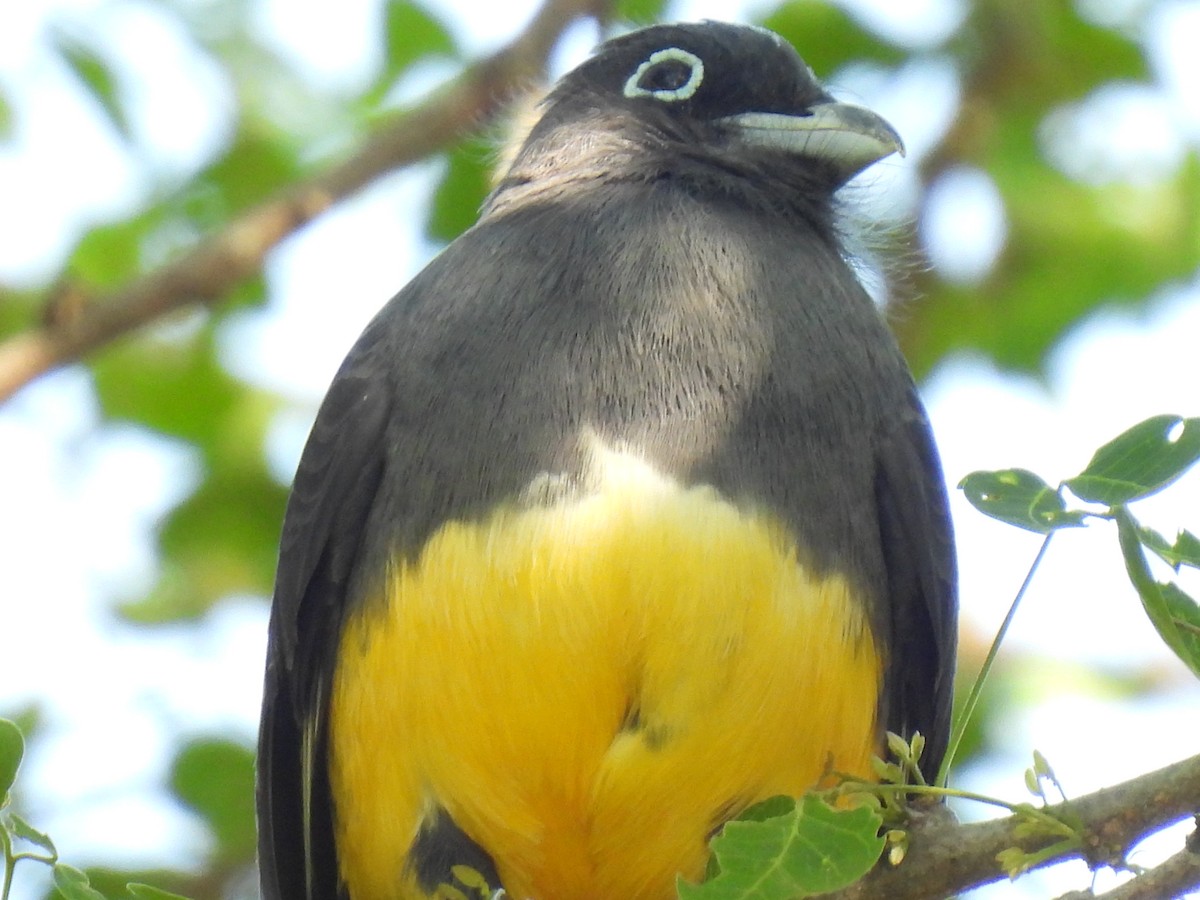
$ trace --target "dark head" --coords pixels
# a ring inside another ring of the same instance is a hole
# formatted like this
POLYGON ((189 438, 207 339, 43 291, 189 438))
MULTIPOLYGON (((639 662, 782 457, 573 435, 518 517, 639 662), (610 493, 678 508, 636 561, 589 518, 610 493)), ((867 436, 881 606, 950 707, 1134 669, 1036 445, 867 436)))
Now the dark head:
POLYGON ((553 178, 623 176, 646 178, 668 177, 680 170, 705 165, 728 174, 772 175, 783 181, 829 194, 875 161, 904 148, 899 137, 888 123, 872 111, 833 100, 793 47, 765 28, 711 22, 652 26, 613 39, 601 45, 593 56, 561 79, 542 104, 542 111, 500 188, 553 178))

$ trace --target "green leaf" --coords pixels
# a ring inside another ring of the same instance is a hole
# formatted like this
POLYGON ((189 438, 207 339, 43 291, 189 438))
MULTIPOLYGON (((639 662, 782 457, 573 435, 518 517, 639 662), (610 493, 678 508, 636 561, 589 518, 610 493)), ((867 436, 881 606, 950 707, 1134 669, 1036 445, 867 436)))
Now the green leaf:
POLYGON ((93 49, 73 36, 61 32, 53 36, 54 45, 67 65, 86 88, 120 136, 127 140, 132 136, 129 121, 120 99, 117 81, 107 61, 93 49))
MULTIPOLYGON (((1034 16, 1024 15, 1011 4, 988 4, 1003 9, 1009 20, 1005 25, 1018 24, 1028 29, 1033 20, 1037 21, 1037 36, 1026 42, 1038 56, 1027 75, 1043 74, 1054 82, 1040 87, 1047 100, 1072 99, 1104 83, 1117 79, 1145 82, 1151 78, 1145 51, 1132 35, 1086 21, 1077 14, 1071 5, 1044 1, 1033 5, 1038 10, 1034 16)), ((990 23, 982 23, 986 30, 990 23)))
POLYGON ((172 789, 179 798, 204 818, 217 842, 217 854, 220 859, 233 862, 248 861, 254 858, 256 839, 254 815, 254 752, 242 745, 223 739, 203 739, 192 741, 182 748, 175 760, 170 779, 172 789))
POLYGON ((1185 418, 1172 415, 1159 415, 1141 422, 1098 449, 1083 472, 1064 483, 1074 494, 1084 500, 1112 506, 1128 503, 1156 492, 1180 476, 1200 458, 1200 418, 1185 418))
POLYGON ((105 415, 111 419, 133 422, 207 448, 222 439, 239 405, 247 403, 252 394, 217 361, 215 325, 209 321, 196 336, 185 336, 182 340, 160 339, 155 336, 117 344, 95 360, 92 367, 97 392, 105 415))
POLYGON ((115 289, 125 284, 147 267, 145 248, 159 235, 167 229, 170 218, 167 209, 161 205, 154 205, 127 219, 99 225, 87 231, 77 243, 70 258, 69 269, 72 276, 94 289, 115 289))
POLYGON ((12 137, 14 129, 14 117, 12 107, 6 96, 0 92, 0 143, 7 141, 12 137))
POLYGON ((619 20, 639 25, 648 25, 662 20, 668 4, 665 0, 618 0, 614 12, 614 17, 619 20))
POLYGON ((822 77, 827 77, 845 64, 859 60, 871 60, 888 65, 898 65, 906 59, 902 50, 880 39, 857 22, 841 6, 817 0, 795 0, 781 5, 760 23, 781 35, 797 48, 808 65, 822 77))
POLYGON ((742 818, 727 823, 711 845, 720 869, 715 877, 697 886, 680 880, 677 886, 678 896, 684 900, 777 900, 784 897, 794 900, 846 887, 859 879, 873 866, 883 852, 884 840, 878 833, 882 819, 869 808, 835 809, 814 795, 806 795, 798 804, 789 798, 774 799, 749 810, 750 820, 742 818))
POLYGON ((448 167, 434 195, 426 228, 426 235, 435 241, 448 242, 475 223, 484 200, 490 190, 491 150, 480 140, 470 140, 452 149, 448 156, 448 167))
POLYGON ((1200 568, 1200 538, 1186 530, 1180 530, 1173 543, 1167 541, 1160 533, 1142 525, 1139 529, 1139 537, 1143 545, 1157 555, 1177 571, 1183 565, 1200 568))
POLYGON ((964 70, 963 79, 979 89, 979 100, 991 106, 1005 120, 1025 111, 1038 117, 1056 104, 1074 100, 1097 87, 1116 79, 1145 82, 1151 78, 1144 50, 1133 35, 1090 23, 1079 16, 1073 4, 1050 0, 1029 0, 1023 3, 979 2, 969 5, 969 17, 955 34, 950 47, 964 70))
POLYGON ((136 900, 189 900, 186 897, 145 884, 135 882, 131 882, 126 885, 127 892, 136 900))
POLYGON ((1160 586, 1167 609, 1178 631, 1181 645, 1186 649, 1180 658, 1200 677, 1200 606, 1194 598, 1184 591, 1175 582, 1166 582, 1160 586))
POLYGON ((210 320, 194 335, 155 337, 123 342, 92 361, 94 384, 104 412, 111 418, 130 421, 193 443, 200 452, 204 478, 195 491, 164 518, 157 535, 164 558, 156 585, 148 596, 125 599, 119 610, 128 620, 146 623, 174 622, 203 616, 214 603, 232 593, 267 593, 273 578, 278 530, 288 493, 269 473, 262 449, 264 436, 279 402, 272 394, 244 385, 228 373, 217 358, 215 323, 210 320))
POLYGON ((197 447, 205 476, 194 492, 166 516, 157 534, 164 557, 157 584, 149 596, 126 600, 120 610, 127 619, 145 623, 159 623, 200 617, 216 602, 232 593, 261 593, 269 591, 273 577, 279 527, 288 492, 271 476, 263 455, 263 440, 279 402, 273 394, 245 385, 229 374, 217 358, 216 322, 207 319, 196 334, 153 335, 112 346, 91 363, 95 387, 106 416, 131 422, 187 441, 197 447))
POLYGON ((2 806, 15 780, 24 751, 24 741, 20 730, 15 723, 7 719, 0 718, 0 806, 2 806))
MULTIPOLYGON (((147 886, 164 885, 156 890, 162 891, 168 888, 178 889, 187 884, 189 891, 197 882, 197 872, 186 873, 176 870, 160 868, 112 868, 102 864, 87 869, 90 886, 106 897, 123 900, 140 895, 130 890, 130 884, 147 886)), ((167 897, 176 896, 167 893, 167 897)))
POLYGON ((385 12, 385 27, 384 31, 386 60, 382 81, 390 84, 402 72, 423 56, 434 54, 455 55, 457 50, 452 34, 443 23, 422 5, 408 0, 389 0, 385 12))
POLYGON ((1196 675, 1200 677, 1200 609, 1192 598, 1175 585, 1158 583, 1152 576, 1143 552, 1139 526, 1124 506, 1116 506, 1113 511, 1118 527, 1119 540, 1128 575, 1138 594, 1148 617, 1165 643, 1196 675))
POLYGON ((1009 68, 1001 61, 973 104, 972 122, 993 122, 981 132, 952 130, 951 143, 937 151, 955 164, 973 165, 987 172, 1001 192, 1008 229, 1005 246, 989 276, 980 284, 960 285, 938 280, 935 270, 919 282, 921 313, 897 317, 893 325, 915 373, 921 378, 947 354, 963 348, 980 350, 1002 367, 1036 371, 1065 332, 1101 304, 1139 308, 1166 283, 1191 278, 1200 262, 1200 154, 1190 154, 1178 169, 1158 180, 1136 183, 1080 184, 1050 166, 1041 153, 1038 135, 1046 110, 1027 109, 1035 83, 1009 68), (996 90, 1013 91, 1010 107, 999 108, 988 102, 996 90))
POLYGON ((967 475, 958 485, 970 503, 984 514, 1009 524, 1042 534, 1046 534, 1058 528, 1078 526, 1083 522, 1084 514, 1066 509, 1061 495, 1036 474, 1024 469, 1009 469, 991 472, 979 471, 967 475))
POLYGON ((33 321, 44 315, 46 306, 46 297, 43 289, 35 290, 17 290, 4 286, 0 286, 0 337, 5 337, 27 329, 33 321))
POLYGON ((103 895, 90 885, 87 875, 83 872, 66 864, 59 863, 54 865, 54 885, 65 900, 105 900, 103 895))
POLYGON ((26 820, 14 813, 9 813, 12 833, 17 837, 37 847, 53 859, 57 859, 57 849, 48 835, 32 827, 26 820))
POLYGON ((797 805, 796 798, 784 795, 777 795, 752 805, 743 811, 736 817, 736 821, 764 822, 782 816, 794 813, 797 805))
POLYGON ((200 226, 214 227, 225 219, 284 190, 300 176, 302 168, 294 138, 261 120, 243 122, 227 152, 197 177, 184 202, 200 226))
POLYGON ((273 581, 279 526, 286 506, 287 490, 271 477, 264 465, 238 466, 223 463, 214 467, 199 488, 170 514, 159 531, 159 546, 166 557, 157 584, 149 596, 121 604, 120 613, 130 621, 150 624, 186 620, 204 615, 218 600, 235 593, 269 593, 273 581))

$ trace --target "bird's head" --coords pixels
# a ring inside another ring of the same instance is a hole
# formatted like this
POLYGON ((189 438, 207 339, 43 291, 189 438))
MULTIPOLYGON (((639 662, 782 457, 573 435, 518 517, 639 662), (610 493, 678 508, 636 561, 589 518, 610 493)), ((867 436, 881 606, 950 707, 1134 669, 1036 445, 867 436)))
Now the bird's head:
POLYGON ((672 167, 709 165, 728 173, 792 172, 807 184, 833 191, 871 164, 891 154, 904 152, 900 137, 883 118, 868 109, 837 101, 825 91, 796 50, 778 35, 759 27, 711 22, 659 25, 624 34, 601 45, 592 57, 561 78, 543 102, 538 117, 507 174, 510 185, 570 173, 584 177, 618 173, 654 177, 671 174, 672 167))

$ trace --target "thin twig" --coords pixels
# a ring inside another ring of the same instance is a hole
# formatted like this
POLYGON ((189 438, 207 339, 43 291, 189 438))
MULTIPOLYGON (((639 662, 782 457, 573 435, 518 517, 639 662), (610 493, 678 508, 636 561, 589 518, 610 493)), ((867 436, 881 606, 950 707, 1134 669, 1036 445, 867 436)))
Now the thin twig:
MULTIPOLYGON (((883 863, 853 887, 829 896, 833 900, 864 900, 884 896, 892 900, 932 900, 1008 877, 996 857, 1001 851, 1015 847, 1033 855, 1062 840, 1059 836, 1042 831, 1032 835, 1019 833, 1019 828, 1030 820, 1020 815, 962 825, 931 815, 928 824, 912 829, 909 848, 902 864, 894 867, 883 863)), ((1188 816, 1200 814, 1200 755, 1068 802, 1045 807, 1041 811, 1077 825, 1082 835, 1082 847, 1065 847, 1039 863, 1035 868, 1082 856, 1094 868, 1122 863, 1130 849, 1147 835, 1188 816)), ((1186 866, 1195 865, 1195 849, 1181 858, 1176 857, 1138 877, 1143 878, 1161 877, 1165 883, 1188 885, 1186 866), (1169 872, 1153 876, 1169 865, 1169 872)), ((1132 892, 1128 897, 1152 896, 1132 892)))
POLYGON ((1097 900, 1162 900, 1166 898, 1181 898, 1189 891, 1200 890, 1200 852, 1186 847, 1157 866, 1105 893, 1097 896, 1097 900))
POLYGON ((46 316, 43 323, 0 343, 0 402, 30 381, 168 313, 192 305, 212 305, 259 270, 268 251, 296 229, 385 174, 428 157, 493 116, 514 93, 542 73, 548 55, 566 27, 583 16, 605 17, 611 0, 547 0, 525 30, 505 48, 475 64, 419 106, 397 117, 370 137, 350 158, 239 216, 177 258, 111 294, 88 298, 69 316, 46 316))

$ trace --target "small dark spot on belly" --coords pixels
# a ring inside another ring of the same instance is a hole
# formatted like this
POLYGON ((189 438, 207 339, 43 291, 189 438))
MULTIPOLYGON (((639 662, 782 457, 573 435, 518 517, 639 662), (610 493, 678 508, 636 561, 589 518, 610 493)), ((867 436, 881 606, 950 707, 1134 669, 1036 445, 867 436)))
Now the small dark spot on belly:
MULTIPOLYGON (((454 867, 464 866, 474 870, 494 889, 501 887, 495 865, 489 854, 457 825, 445 810, 438 807, 422 824, 410 848, 407 865, 415 875, 418 884, 425 893, 433 894, 441 884, 451 886, 461 891, 466 886, 461 884, 452 871, 454 867)), ((467 896, 474 895, 474 889, 470 889, 467 896)))

